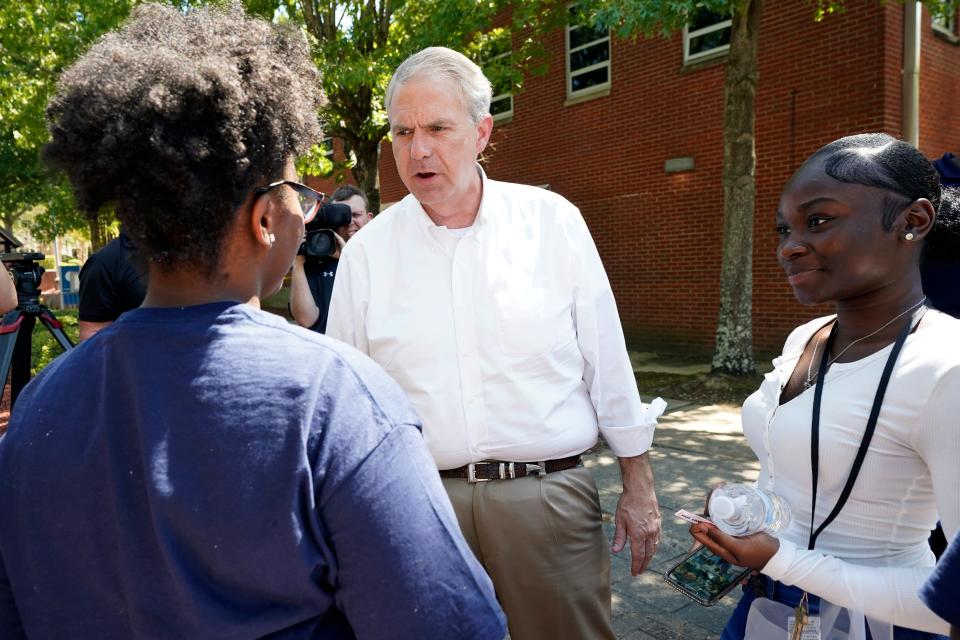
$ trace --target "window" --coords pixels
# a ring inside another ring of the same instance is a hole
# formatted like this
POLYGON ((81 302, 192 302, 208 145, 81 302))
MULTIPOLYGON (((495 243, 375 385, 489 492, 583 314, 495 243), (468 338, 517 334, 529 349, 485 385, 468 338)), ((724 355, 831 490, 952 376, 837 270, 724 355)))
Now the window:
POLYGON ((332 161, 334 154, 333 137, 324 137, 320 145, 322 152, 324 157, 332 161))
POLYGON ((506 120, 512 117, 513 113, 512 80, 509 67, 512 50, 509 32, 504 31, 491 37, 488 49, 484 56, 483 68, 492 79, 492 97, 490 107, 490 113, 495 121, 506 120))
POLYGON ((956 8, 953 12, 946 16, 935 13, 932 18, 932 26, 934 30, 954 38, 958 37, 957 26, 957 11, 956 8))
POLYGON ((699 10, 683 31, 684 63, 694 62, 706 58, 717 56, 729 51, 732 19, 704 10, 699 10))
POLYGON ((574 5, 569 10, 568 25, 566 29, 567 67, 567 99, 603 92, 610 88, 610 30, 596 28, 583 23, 574 5))

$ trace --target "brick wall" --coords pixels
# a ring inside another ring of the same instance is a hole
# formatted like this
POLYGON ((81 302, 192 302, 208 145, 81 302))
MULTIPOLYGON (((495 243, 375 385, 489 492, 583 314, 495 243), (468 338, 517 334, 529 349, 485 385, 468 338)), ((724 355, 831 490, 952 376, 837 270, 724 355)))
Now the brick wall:
MULTIPOLYGON (((610 95, 565 107, 564 32, 558 29, 544 41, 552 56, 549 74, 529 79, 523 92, 515 96, 513 121, 497 125, 483 164, 491 178, 537 185, 548 184, 580 207, 593 234, 616 295, 624 327, 633 344, 708 353, 712 350, 718 302, 722 230, 722 136, 724 59, 683 67, 681 37, 613 41, 610 95), (692 155, 696 170, 677 174, 664 173, 665 159, 692 155)), ((756 118, 757 186, 754 261, 754 323, 756 348, 762 352, 776 352, 789 330, 805 319, 830 311, 802 307, 794 299, 775 257, 774 215, 781 187, 803 159, 826 142, 850 133, 880 130, 900 134, 903 6, 866 0, 848 2, 846 11, 815 24, 810 3, 803 0, 768 2, 761 24, 759 81, 756 118)), ((932 34, 929 15, 924 14, 921 61, 921 149, 932 156, 960 148, 960 119, 950 110, 960 103, 960 48, 932 34)), ((385 204, 400 199, 406 192, 396 172, 389 144, 385 144, 381 164, 381 196, 385 204)))

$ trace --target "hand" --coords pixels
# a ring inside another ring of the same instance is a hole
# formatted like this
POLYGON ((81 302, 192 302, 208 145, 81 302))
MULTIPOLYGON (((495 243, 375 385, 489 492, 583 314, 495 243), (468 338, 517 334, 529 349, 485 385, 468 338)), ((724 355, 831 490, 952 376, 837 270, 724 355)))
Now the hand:
POLYGON ((295 256, 292 267, 293 267, 293 270, 298 270, 303 271, 305 263, 305 256, 299 254, 295 256))
POLYGON ((711 551, 728 562, 738 566, 751 568, 760 571, 779 550, 779 540, 763 532, 744 537, 733 537, 722 532, 714 525, 706 523, 697 523, 690 526, 691 535, 711 551))
POLYGON ((334 238, 337 248, 335 252, 329 256, 333 259, 339 259, 341 252, 344 247, 346 242, 339 234, 335 232, 331 232, 334 238))
POLYGON ((661 516, 653 485, 653 477, 646 454, 632 458, 620 458, 621 468, 624 479, 624 490, 619 499, 615 514, 615 532, 611 551, 615 553, 622 551, 629 537, 631 550, 631 574, 635 576, 644 571, 652 560, 661 539, 661 516))

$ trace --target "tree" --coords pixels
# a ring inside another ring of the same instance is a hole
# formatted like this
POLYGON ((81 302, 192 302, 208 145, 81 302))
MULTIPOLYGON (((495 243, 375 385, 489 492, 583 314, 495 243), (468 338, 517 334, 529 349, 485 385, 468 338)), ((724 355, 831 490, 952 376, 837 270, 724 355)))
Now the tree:
MULTIPOLYGON (((731 16, 731 41, 726 63, 723 166, 724 212, 720 297, 715 349, 712 364, 713 371, 745 375, 755 373, 752 338, 752 282, 753 222, 755 207, 755 101, 758 78, 758 42, 763 0, 674 0, 668 3, 657 0, 583 0, 581 8, 598 26, 615 28, 621 37, 667 35, 680 29, 700 10, 731 16)), ((843 2, 835 0, 814 0, 811 18, 818 21, 829 15, 843 10, 843 2)), ((957 0, 923 0, 932 10, 944 16, 956 11, 957 0)))
POLYGON ((48 171, 39 160, 39 150, 48 138, 45 120, 45 107, 61 71, 78 57, 97 37, 118 25, 129 12, 132 0, 59 0, 55 2, 40 0, 21 0, 0 5, 0 110, 0 183, 5 187, 0 193, 0 213, 4 227, 10 230, 25 213, 38 207, 45 208, 52 217, 38 216, 37 234, 46 237, 69 228, 80 228, 89 225, 95 239, 100 226, 97 216, 89 221, 78 213, 73 205, 65 179, 48 171))
MULTIPOLYGON (((321 111, 325 134, 341 139, 355 159, 352 168, 359 185, 369 197, 372 210, 378 212, 380 203, 378 173, 381 144, 389 131, 383 100, 388 81, 395 67, 410 55, 428 46, 447 46, 461 51, 478 62, 491 59, 490 51, 502 46, 505 39, 512 40, 511 55, 486 69, 494 82, 509 81, 517 91, 522 87, 523 72, 541 71, 545 57, 538 34, 563 23, 563 4, 544 0, 484 0, 278 0, 274 6, 275 15, 302 22, 311 39, 315 59, 322 73, 327 102, 321 111)), ((270 12, 269 0, 250 0, 248 10, 254 5, 263 16, 270 12)))

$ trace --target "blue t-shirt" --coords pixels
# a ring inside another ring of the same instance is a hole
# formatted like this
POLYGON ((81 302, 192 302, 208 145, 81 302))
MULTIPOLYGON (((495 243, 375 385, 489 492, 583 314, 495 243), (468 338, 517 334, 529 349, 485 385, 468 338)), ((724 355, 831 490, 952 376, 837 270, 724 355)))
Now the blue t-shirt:
POLYGON ((221 302, 189 308, 137 308, 47 367, 19 396, 7 435, 0 439, 0 638, 295 638, 503 638, 506 626, 489 580, 467 547, 420 433, 418 421, 403 393, 372 361, 344 345, 246 305, 221 302))
POLYGON ((940 559, 931 578, 925 583, 920 592, 920 597, 924 602, 934 613, 954 626, 960 627, 960 533, 954 538, 944 555, 940 559))

